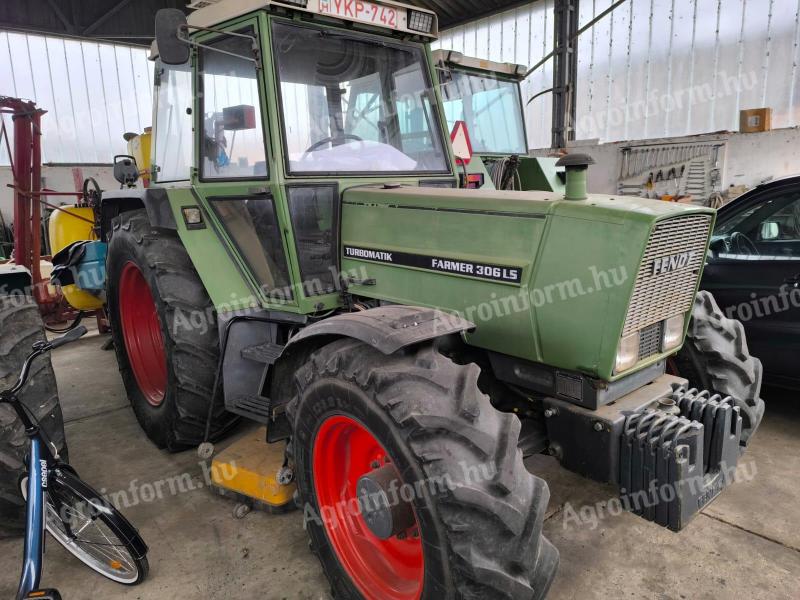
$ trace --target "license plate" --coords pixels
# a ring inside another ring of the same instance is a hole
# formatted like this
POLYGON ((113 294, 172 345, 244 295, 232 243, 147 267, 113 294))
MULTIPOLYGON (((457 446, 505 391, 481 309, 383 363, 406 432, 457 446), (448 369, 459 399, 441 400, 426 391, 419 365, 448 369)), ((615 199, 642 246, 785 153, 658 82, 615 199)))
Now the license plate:
POLYGON ((319 0, 319 14, 328 14, 342 18, 394 28, 398 28, 398 11, 394 8, 380 5, 364 0, 319 0))

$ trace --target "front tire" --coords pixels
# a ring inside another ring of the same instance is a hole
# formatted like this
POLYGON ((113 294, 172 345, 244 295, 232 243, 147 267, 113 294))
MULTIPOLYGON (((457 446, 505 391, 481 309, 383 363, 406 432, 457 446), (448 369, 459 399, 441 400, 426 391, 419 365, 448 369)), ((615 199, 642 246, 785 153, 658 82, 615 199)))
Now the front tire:
POLYGON ((764 402, 760 397, 763 369, 759 359, 749 354, 744 327, 740 321, 726 317, 717 304, 712 294, 706 291, 699 291, 695 299, 691 319, 684 346, 676 357, 677 370, 681 376, 687 378, 692 386, 732 397, 743 419, 741 442, 742 448, 746 446, 762 420, 765 408, 764 402))
MULTIPOLYGON (((22 533, 25 529, 26 505, 20 489, 20 482, 27 472, 25 463, 29 450, 29 442, 22 425, 9 405, 0 405, 0 538, 22 533)), ((30 296, 0 296, 0 389, 7 389, 15 383, 23 363, 30 352, 33 344, 46 338, 38 306, 30 296)), ((32 366, 31 376, 20 394, 23 403, 41 424, 44 432, 60 453, 62 460, 66 461, 67 455, 63 418, 58 396, 56 381, 50 357, 46 355, 38 358, 32 366)))
POLYGON ((481 369, 475 364, 457 365, 430 345, 387 356, 356 340, 340 340, 322 348, 296 373, 297 395, 288 408, 294 431, 292 448, 298 487, 313 551, 317 554, 330 581, 335 598, 385 600, 477 598, 538 599, 546 595, 558 566, 558 552, 541 533, 549 494, 546 483, 526 471, 517 444, 521 423, 516 416, 495 410, 476 384, 481 369), (357 509, 353 515, 356 482, 387 465, 394 466, 401 496, 412 508, 410 527, 386 539, 375 535, 357 509))
MULTIPOLYGON (((183 245, 175 235, 151 228, 145 209, 123 213, 115 219, 108 249, 107 297, 113 338, 121 375, 138 421, 149 438, 160 448, 176 451, 195 446, 204 441, 205 428, 219 357, 218 327, 212 303, 183 245)), ((218 394, 214 406, 210 441, 215 441, 224 435, 236 421, 235 417, 224 410, 222 394, 218 394)))

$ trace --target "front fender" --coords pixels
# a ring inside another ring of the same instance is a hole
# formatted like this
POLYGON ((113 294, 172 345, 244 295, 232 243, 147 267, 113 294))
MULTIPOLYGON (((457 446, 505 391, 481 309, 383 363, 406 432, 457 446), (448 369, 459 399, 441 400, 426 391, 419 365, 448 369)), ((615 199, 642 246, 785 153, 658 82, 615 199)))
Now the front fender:
POLYGON ((439 310, 412 306, 390 305, 331 317, 306 326, 286 344, 274 365, 269 366, 270 394, 271 399, 270 407, 272 415, 280 415, 278 424, 271 422, 268 427, 268 442, 284 439, 290 435, 291 427, 285 420, 285 414, 282 408, 293 398, 293 378, 297 370, 309 357, 312 353, 324 345, 340 338, 350 338, 358 340, 387 355, 411 345, 473 330, 474 324, 456 315, 452 315, 439 310))
POLYGON ((313 337, 322 336, 350 337, 366 343, 384 354, 389 355, 405 347, 444 336, 474 330, 475 324, 456 315, 449 314, 439 310, 412 306, 398 306, 390 305, 331 317, 308 326, 290 340, 285 350, 290 350, 293 346, 313 337))

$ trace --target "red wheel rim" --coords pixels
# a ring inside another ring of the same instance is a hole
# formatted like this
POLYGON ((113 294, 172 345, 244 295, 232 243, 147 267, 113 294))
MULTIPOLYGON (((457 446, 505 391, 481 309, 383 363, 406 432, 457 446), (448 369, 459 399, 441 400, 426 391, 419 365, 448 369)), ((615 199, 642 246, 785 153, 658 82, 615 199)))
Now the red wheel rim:
POLYGON ((123 337, 129 361, 139 388, 149 404, 159 406, 164 400, 167 382, 166 358, 161 328, 156 306, 149 287, 140 269, 131 261, 124 265, 120 279, 118 297, 123 337))
POLYGON ((358 478, 373 470, 375 464, 383 465, 392 461, 383 447, 361 423, 343 414, 327 418, 321 425, 316 435, 313 448, 313 478, 321 519, 339 560, 363 596, 371 600, 412 600, 421 597, 424 580, 424 557, 418 519, 402 539, 394 537, 387 540, 380 539, 370 531, 358 509, 356 490, 358 478))

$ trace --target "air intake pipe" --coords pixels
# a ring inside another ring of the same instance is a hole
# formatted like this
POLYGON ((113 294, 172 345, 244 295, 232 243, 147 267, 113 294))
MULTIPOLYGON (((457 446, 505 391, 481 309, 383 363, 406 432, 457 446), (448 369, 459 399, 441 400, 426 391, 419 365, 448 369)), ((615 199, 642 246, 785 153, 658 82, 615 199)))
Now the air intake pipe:
POLYGON ((586 154, 568 154, 559 159, 555 166, 564 166, 566 171, 565 200, 583 200, 587 199, 587 172, 589 165, 595 164, 594 158, 586 154))

